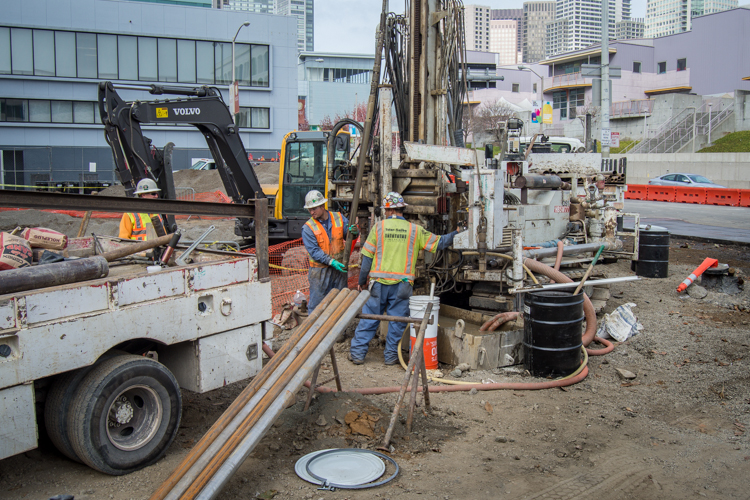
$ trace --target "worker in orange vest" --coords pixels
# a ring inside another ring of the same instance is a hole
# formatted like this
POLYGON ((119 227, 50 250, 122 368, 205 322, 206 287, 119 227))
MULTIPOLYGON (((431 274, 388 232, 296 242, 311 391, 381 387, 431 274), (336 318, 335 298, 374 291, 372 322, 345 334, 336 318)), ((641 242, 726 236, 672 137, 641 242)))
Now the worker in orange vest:
POLYGON ((345 242, 348 231, 355 235, 359 233, 356 225, 349 225, 346 217, 341 213, 328 211, 325 207, 327 200, 320 191, 312 190, 306 194, 304 208, 308 210, 311 217, 302 228, 302 239, 309 256, 310 267, 308 274, 310 293, 308 303, 308 307, 311 312, 332 289, 342 289, 347 287, 348 272, 342 261, 344 256, 345 242))
MULTIPOLYGON (((124 213, 121 219, 119 227, 119 237, 125 239, 130 239, 140 241, 144 241, 157 237, 157 232, 154 227, 156 225, 164 227, 159 214, 124 213)), ((161 191, 154 180, 147 178, 138 182, 135 193, 139 198, 158 199, 161 191)))

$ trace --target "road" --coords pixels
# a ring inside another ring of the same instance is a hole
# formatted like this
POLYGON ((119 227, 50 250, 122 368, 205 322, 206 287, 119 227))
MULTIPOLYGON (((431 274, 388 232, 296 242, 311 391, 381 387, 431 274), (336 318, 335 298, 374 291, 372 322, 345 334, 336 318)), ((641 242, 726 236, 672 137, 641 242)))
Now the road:
MULTIPOLYGON (((750 244, 750 208, 744 207, 732 207, 633 200, 625 200, 625 211, 633 213, 639 213, 641 217, 641 223, 656 225, 667 228, 671 234, 690 238, 750 244)), ((625 227, 633 228, 633 220, 625 220, 625 227)))

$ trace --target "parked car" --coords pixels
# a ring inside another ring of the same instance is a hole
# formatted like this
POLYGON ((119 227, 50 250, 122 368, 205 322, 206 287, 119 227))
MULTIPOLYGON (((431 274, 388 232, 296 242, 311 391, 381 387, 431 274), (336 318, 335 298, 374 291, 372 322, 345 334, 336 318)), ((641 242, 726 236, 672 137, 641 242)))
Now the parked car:
POLYGON ((672 173, 649 179, 649 185, 675 186, 686 187, 713 188, 726 188, 726 186, 718 185, 707 178, 703 176, 695 174, 679 173, 672 173))
POLYGON ((198 159, 190 168, 194 170, 211 170, 216 169, 216 165, 214 159, 198 159))

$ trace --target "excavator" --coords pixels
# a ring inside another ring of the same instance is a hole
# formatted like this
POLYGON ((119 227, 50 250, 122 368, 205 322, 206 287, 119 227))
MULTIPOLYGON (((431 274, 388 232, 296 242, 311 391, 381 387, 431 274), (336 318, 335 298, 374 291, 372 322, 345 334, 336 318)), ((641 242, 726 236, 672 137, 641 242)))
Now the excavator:
MULTIPOLYGON (((192 88, 152 85, 138 85, 116 86, 111 81, 100 82, 98 89, 98 101, 101 120, 105 128, 105 137, 113 152, 117 174, 128 196, 133 196, 138 180, 152 178, 160 188, 163 198, 176 199, 173 176, 172 153, 175 145, 170 142, 158 149, 143 133, 141 124, 188 124, 194 126, 203 134, 227 193, 235 203, 242 204, 259 197, 269 197, 269 215, 268 228, 269 241, 277 242, 300 238, 303 224, 310 218, 304 207, 304 195, 313 188, 326 193, 329 180, 329 163, 332 177, 337 170, 334 165, 350 163, 351 135, 347 128, 338 127, 336 135, 326 131, 293 131, 286 134, 282 143, 278 186, 260 184, 227 106, 216 88, 205 86, 192 88), (118 94, 117 88, 146 91, 153 95, 184 96, 180 98, 126 101, 118 94)), ((235 233, 251 245, 254 234, 253 220, 242 218, 236 221, 235 233)), ((156 228, 158 232, 170 232, 175 224, 173 216, 165 216, 168 228, 156 228)))

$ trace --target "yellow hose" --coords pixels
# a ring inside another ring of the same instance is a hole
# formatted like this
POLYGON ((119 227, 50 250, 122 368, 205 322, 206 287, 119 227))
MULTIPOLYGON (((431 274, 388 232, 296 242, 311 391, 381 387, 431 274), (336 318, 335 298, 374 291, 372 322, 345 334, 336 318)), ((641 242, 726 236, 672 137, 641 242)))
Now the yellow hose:
MULTIPOLYGON (((427 377, 429 381, 443 383, 447 385, 476 385, 482 382, 471 382, 461 381, 439 378, 435 378, 428 375, 427 377)), ((582 350, 584 358, 579 368, 572 373, 558 380, 564 380, 572 378, 578 375, 587 366, 588 360, 588 354, 585 348, 582 346, 582 350)), ((401 347, 403 339, 401 339, 398 344, 397 349, 399 361, 403 369, 405 370, 409 367, 403 358, 401 347)))

